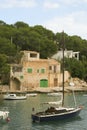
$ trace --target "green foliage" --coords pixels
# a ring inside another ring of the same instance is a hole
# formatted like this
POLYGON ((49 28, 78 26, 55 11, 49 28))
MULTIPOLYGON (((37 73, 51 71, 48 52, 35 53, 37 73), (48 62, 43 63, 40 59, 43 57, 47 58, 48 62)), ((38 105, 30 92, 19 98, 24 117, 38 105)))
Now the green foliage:
POLYGON ((29 27, 28 24, 25 23, 21 21, 19 21, 15 23, 14 26, 14 27, 19 28, 25 28, 29 27))
POLYGON ((85 77, 85 72, 84 63, 83 65, 82 61, 77 60, 73 58, 71 59, 66 58, 65 63, 65 68, 70 72, 72 77, 77 77, 81 79, 84 79, 85 77))
MULTIPOLYGON (((49 30, 40 25, 37 25, 33 27, 30 27, 28 24, 21 21, 16 22, 15 24, 11 25, 6 24, 4 21, 0 20, 0 75, 1 79, 3 79, 10 73, 9 65, 7 64, 15 63, 19 63, 21 58, 22 54, 20 54, 20 51, 25 50, 27 50, 36 51, 40 53, 41 58, 46 58, 50 57, 54 54, 60 49, 62 48, 61 39, 62 41, 61 33, 58 33, 58 31, 55 35, 51 30, 49 30)), ((77 51, 80 52, 80 61, 76 61, 75 59, 67 59, 65 63, 67 68, 66 69, 70 71, 71 75, 74 77, 79 77, 79 78, 87 80, 87 40, 81 39, 81 37, 77 36, 68 36, 65 32, 64 34, 65 48, 69 50, 77 51)), ((8 83, 8 80, 5 79, 6 83, 8 83)), ((2 80, 3 83, 4 80, 2 80)))
POLYGON ((7 62, 8 58, 5 54, 4 54, 0 54, 0 73, 2 68, 7 62))
POLYGON ((7 64, 6 64, 2 67, 1 72, 1 76, 2 74, 1 79, 1 83, 4 84, 9 84, 10 72, 10 66, 7 64))
POLYGON ((47 29, 40 25, 36 25, 36 27, 35 25, 33 29, 38 33, 44 38, 48 38, 50 40, 54 40, 55 36, 55 34, 51 31, 47 29))
POLYGON ((6 54, 7 56, 11 56, 15 55, 16 51, 15 45, 10 42, 9 39, 4 38, 0 38, 0 53, 2 54, 6 54))
POLYGON ((5 25, 6 23, 4 21, 0 20, 0 25, 5 25))
POLYGON ((0 79, 2 84, 8 84, 9 83, 10 71, 10 67, 7 62, 8 61, 8 57, 4 54, 0 54, 0 79))

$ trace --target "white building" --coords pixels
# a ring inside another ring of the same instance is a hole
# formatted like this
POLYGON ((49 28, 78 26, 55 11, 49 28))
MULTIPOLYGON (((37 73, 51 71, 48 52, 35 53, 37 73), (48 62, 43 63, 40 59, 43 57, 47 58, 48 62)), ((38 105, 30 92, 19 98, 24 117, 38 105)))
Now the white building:
MULTIPOLYGON (((67 58, 77 58, 75 59, 79 60, 79 52, 73 52, 73 50, 65 50, 64 52, 64 56, 67 58)), ((63 58, 63 54, 62 50, 60 51, 59 51, 54 55, 52 57, 53 59, 60 60, 63 58)))

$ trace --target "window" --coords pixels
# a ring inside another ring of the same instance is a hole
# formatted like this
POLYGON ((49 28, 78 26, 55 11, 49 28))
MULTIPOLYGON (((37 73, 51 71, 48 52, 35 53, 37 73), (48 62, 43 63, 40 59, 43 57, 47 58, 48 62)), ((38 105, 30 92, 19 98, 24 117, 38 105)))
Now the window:
POLYGON ((41 73, 45 73, 45 69, 41 69, 41 73))
POLYGON ((32 73, 32 68, 29 68, 27 69, 28 73, 32 73))
POLYGON ((49 70, 52 70, 52 66, 49 66, 49 70))
POLYGON ((34 53, 30 53, 30 57, 32 58, 36 58, 37 56, 38 55, 34 53))
POLYGON ((39 73, 39 69, 37 69, 37 73, 39 73))
POLYGON ((54 73, 56 73, 56 69, 57 69, 55 65, 54 67, 54 73))
POLYGON ((23 76, 20 76, 20 79, 23 79, 23 76))

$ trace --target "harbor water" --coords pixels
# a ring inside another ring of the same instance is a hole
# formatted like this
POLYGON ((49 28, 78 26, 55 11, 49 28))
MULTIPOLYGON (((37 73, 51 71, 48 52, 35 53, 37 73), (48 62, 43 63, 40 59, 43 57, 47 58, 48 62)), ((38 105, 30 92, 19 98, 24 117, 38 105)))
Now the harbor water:
MULTIPOLYGON (((1 107, 8 107, 8 108, 10 112, 10 122, 6 123, 1 123, 0 121, 0 130, 87 130, 87 96, 82 93, 76 93, 76 99, 78 104, 83 105, 84 105, 84 109, 81 112, 79 116, 73 119, 66 120, 60 121, 43 122, 41 123, 33 123, 31 119, 32 108, 36 109, 35 110, 35 111, 45 108, 43 107, 47 107, 42 103, 49 101, 57 101, 59 97, 55 96, 49 96, 46 94, 38 94, 37 96, 33 97, 28 97, 27 100, 16 100, 12 101, 6 100, 1 101, 0 106, 1 107)), ((73 106, 73 99, 72 94, 65 94, 65 104, 69 106, 73 106)))

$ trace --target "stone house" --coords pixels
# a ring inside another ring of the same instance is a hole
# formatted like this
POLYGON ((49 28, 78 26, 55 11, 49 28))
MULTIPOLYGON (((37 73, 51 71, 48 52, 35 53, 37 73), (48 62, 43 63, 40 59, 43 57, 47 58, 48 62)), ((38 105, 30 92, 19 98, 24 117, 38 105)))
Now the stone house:
MULTIPOLYGON (((53 59, 40 59, 40 54, 38 52, 32 51, 23 51, 23 55, 24 54, 21 60, 21 63, 20 64, 12 65, 11 64, 10 81, 10 90, 13 91, 28 91, 34 89, 38 87, 43 88, 53 87, 57 87, 61 85, 62 81, 62 76, 60 63, 57 61, 53 59)), ((69 77, 69 73, 67 72, 65 72, 65 82, 69 77)))

